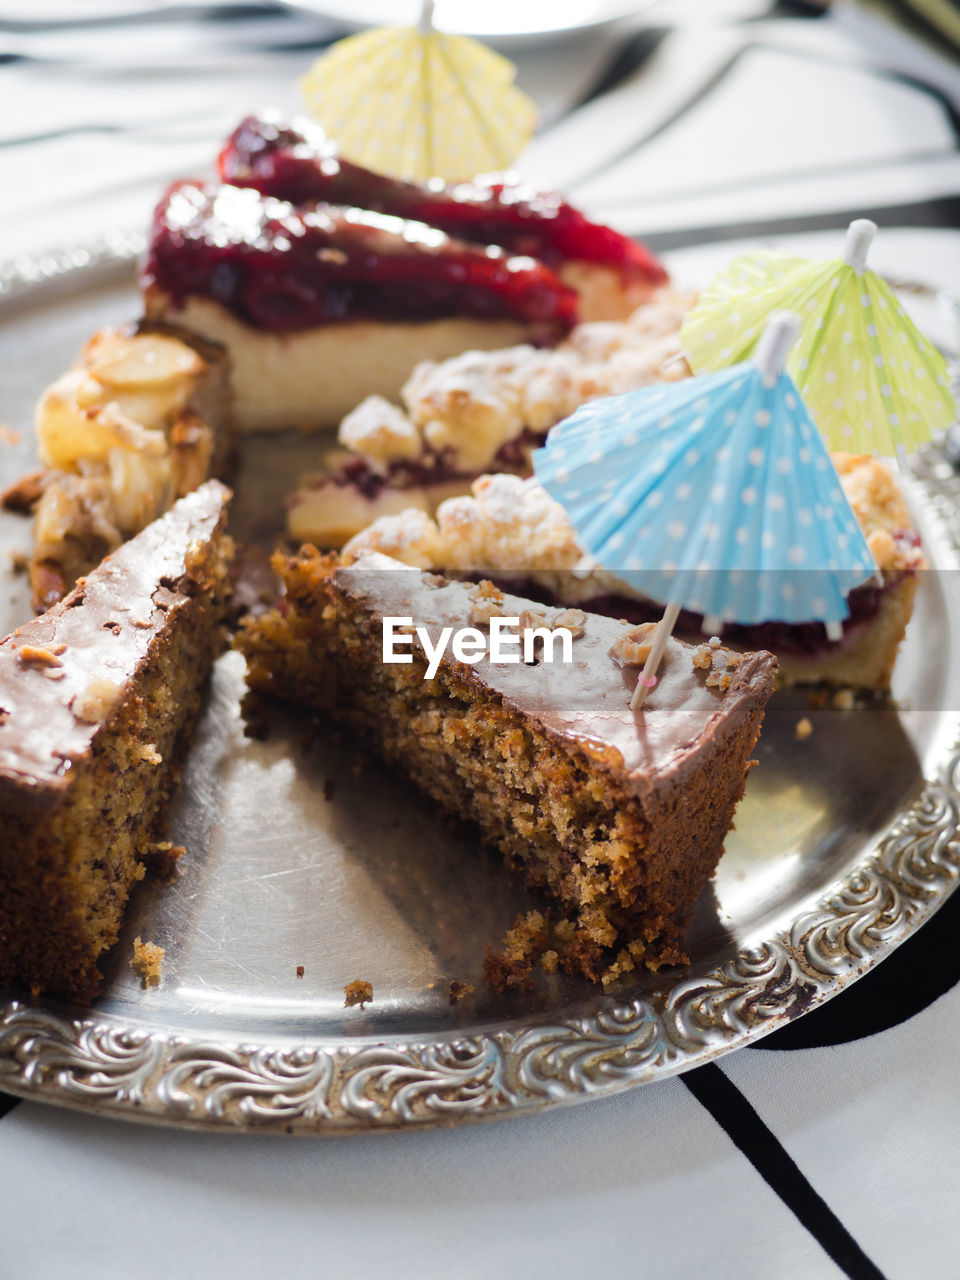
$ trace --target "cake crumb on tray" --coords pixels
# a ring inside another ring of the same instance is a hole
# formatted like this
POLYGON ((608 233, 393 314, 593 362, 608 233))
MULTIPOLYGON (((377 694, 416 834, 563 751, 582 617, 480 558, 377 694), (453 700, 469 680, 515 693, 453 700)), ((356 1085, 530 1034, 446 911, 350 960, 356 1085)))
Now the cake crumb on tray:
POLYGON ((165 955, 165 949, 152 942, 145 942, 139 935, 134 939, 133 952, 129 965, 140 978, 145 987, 152 987, 160 984, 162 965, 165 955))
POLYGON ((169 841, 159 841, 149 844, 143 856, 152 874, 162 879, 170 879, 179 875, 180 871, 179 861, 186 854, 185 846, 175 845, 169 841))
POLYGON ((351 1007, 357 1005, 363 1008, 365 1004, 373 1001, 373 988, 371 983, 365 980, 355 979, 347 984, 344 988, 345 1000, 345 1007, 351 1007))

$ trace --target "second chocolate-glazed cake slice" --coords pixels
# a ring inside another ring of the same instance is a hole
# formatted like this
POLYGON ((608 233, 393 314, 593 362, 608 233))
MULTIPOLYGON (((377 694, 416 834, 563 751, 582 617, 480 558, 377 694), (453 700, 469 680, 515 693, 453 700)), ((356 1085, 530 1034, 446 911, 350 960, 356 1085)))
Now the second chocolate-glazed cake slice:
POLYGON ((692 907, 713 873, 745 784, 747 768, 777 667, 770 653, 736 654, 716 645, 691 646, 670 640, 658 685, 640 712, 631 711, 630 700, 645 652, 644 635, 614 620, 576 611, 547 611, 486 584, 452 583, 374 554, 347 568, 307 547, 296 558, 277 560, 287 594, 281 608, 247 625, 239 642, 248 659, 250 686, 333 715, 448 812, 472 821, 531 885, 544 891, 565 923, 562 962, 567 970, 596 980, 641 964, 651 968, 683 961, 682 938, 692 907), (494 663, 488 651, 473 664, 445 656, 429 679, 427 649, 417 636, 410 637, 411 663, 384 663, 384 618, 409 618, 436 643, 443 628, 489 630, 494 617, 517 617, 523 625, 569 630, 570 661, 547 661, 543 650, 533 662, 494 663))

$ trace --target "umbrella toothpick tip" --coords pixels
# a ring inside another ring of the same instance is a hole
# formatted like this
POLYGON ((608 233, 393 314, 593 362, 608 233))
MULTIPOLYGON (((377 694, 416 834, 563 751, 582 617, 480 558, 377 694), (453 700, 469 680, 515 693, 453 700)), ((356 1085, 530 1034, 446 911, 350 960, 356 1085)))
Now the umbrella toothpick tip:
POLYGON ((757 345, 754 357, 754 362, 768 388, 773 386, 783 371, 789 351, 800 329, 800 318, 792 311, 778 311, 771 316, 757 345))
POLYGON ((868 219, 856 219, 850 223, 846 237, 843 257, 846 264, 851 267, 859 274, 865 270, 867 256, 877 231, 877 224, 868 219))

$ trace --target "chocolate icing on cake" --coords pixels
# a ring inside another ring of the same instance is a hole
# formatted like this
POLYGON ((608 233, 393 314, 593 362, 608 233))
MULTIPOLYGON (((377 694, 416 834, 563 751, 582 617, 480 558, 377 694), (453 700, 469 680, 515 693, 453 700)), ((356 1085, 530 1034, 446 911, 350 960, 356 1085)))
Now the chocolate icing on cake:
POLYGON ((130 689, 143 663, 198 587, 191 575, 191 548, 207 542, 225 519, 229 490, 211 480, 111 555, 54 608, 30 621, 0 643, 0 789, 8 803, 16 793, 24 810, 32 803, 48 804, 52 795, 69 786, 72 764, 87 752, 112 708, 130 689))
MULTIPOLYGON (((588 614, 583 635, 573 641, 573 663, 562 664, 557 645, 554 663, 494 665, 486 654, 468 671, 519 713, 536 721, 548 735, 581 743, 589 754, 598 756, 641 799, 667 782, 681 786, 691 769, 699 747, 710 741, 726 724, 766 701, 776 673, 776 658, 763 651, 746 654, 730 672, 733 681, 726 692, 706 685, 706 672, 693 666, 693 647, 671 639, 659 672, 660 680, 640 711, 632 712, 629 703, 640 669, 623 666, 610 652, 627 627, 613 619, 588 614)), ((434 643, 442 626, 467 627, 474 604, 469 583, 451 582, 406 566, 373 552, 337 572, 338 589, 377 616, 412 616, 415 625, 426 626, 434 643)), ((518 616, 530 607, 530 601, 506 594, 496 610, 504 616, 518 616)))

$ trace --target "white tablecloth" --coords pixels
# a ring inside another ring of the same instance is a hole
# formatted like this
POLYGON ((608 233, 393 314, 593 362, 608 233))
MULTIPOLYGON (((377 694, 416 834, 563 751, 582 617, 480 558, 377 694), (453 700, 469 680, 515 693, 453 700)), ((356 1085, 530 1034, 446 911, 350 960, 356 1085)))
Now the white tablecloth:
MULTIPOLYGON (((336 1275, 342 1277, 642 1276, 647 1277, 955 1277, 960 1274, 960 989, 960 897, 878 970, 828 1006, 759 1045, 680 1079, 520 1121, 444 1131, 320 1141, 187 1134, 106 1122, 24 1101, 0 1111, 0 1278, 336 1275)), ((871 214, 890 227, 942 229, 923 269, 960 293, 960 73, 956 64, 869 11, 842 4, 821 18, 811 5, 723 5, 662 7, 649 18, 665 26, 653 35, 639 23, 520 53, 520 81, 542 100, 545 126, 523 168, 568 192, 591 213, 647 238, 658 248, 841 226, 849 215, 871 214), (578 108, 580 101, 627 69, 614 88, 578 108)), ((207 167, 216 145, 240 116, 263 105, 295 106, 294 83, 330 30, 322 23, 260 4, 203 16, 201 5, 147 24, 31 30, 30 19, 83 6, 0 4, 0 124, 0 254, 7 256, 85 239, 107 228, 142 228, 165 181, 207 167)), ((111 0, 101 10, 129 11, 135 1, 111 0)))

